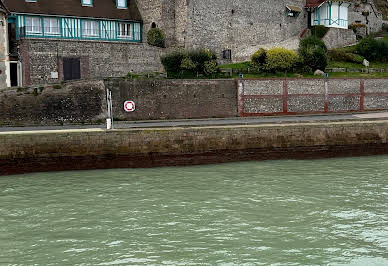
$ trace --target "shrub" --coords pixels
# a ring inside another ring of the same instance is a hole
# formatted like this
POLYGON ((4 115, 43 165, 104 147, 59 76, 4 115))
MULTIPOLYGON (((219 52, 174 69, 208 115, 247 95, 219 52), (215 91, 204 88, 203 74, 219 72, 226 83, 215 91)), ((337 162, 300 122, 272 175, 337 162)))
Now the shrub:
POLYGON ((338 49, 333 49, 329 51, 328 55, 330 60, 333 61, 341 61, 346 62, 357 63, 362 64, 364 59, 362 56, 355 54, 347 52, 345 49, 341 48, 336 48, 338 49))
POLYGON ((314 36, 309 37, 304 39, 300 42, 298 51, 300 56, 303 63, 313 71, 319 69, 324 71, 327 65, 327 48, 323 41, 318 38, 314 36))
POLYGON ((181 66, 183 58, 184 60, 185 54, 183 51, 178 50, 166 55, 162 56, 161 57, 161 62, 167 72, 178 73, 181 71, 181 66))
POLYGON ((216 73, 217 73, 218 69, 217 62, 214 60, 210 60, 212 61, 206 61, 204 64, 204 71, 205 75, 210 76, 216 73))
POLYGON ((163 48, 165 47, 165 36, 162 30, 158 28, 152 28, 154 29, 150 29, 147 34, 147 43, 150 45, 163 48))
POLYGON ((267 57, 266 68, 270 71, 274 72, 281 71, 291 71, 292 69, 296 64, 298 60, 298 55, 295 51, 286 49, 284 48, 273 48, 267 51, 267 57))
POLYGON ((259 68, 259 69, 263 69, 265 67, 267 60, 267 52, 265 49, 261 48, 251 56, 251 62, 253 66, 259 68))
POLYGON ((322 39, 326 34, 329 30, 330 29, 322 25, 316 25, 311 28, 311 35, 316 37, 320 39, 322 39))
POLYGON ((208 49, 195 49, 197 50, 192 50, 188 52, 188 55, 189 57, 196 66, 195 70, 200 73, 205 73, 205 62, 212 61, 216 61, 217 57, 216 54, 208 49))
POLYGON ((196 68, 196 66, 192 60, 187 56, 185 56, 182 61, 181 64, 180 68, 183 70, 195 70, 196 68))
POLYGON ((378 40, 377 50, 377 54, 379 55, 378 61, 380 61, 386 63, 388 62, 388 41, 384 40, 378 40))
POLYGON ((378 58, 379 54, 377 53, 378 49, 378 41, 373 38, 369 37, 361 40, 357 45, 357 53, 365 57, 367 60, 372 61, 376 60, 378 58))
POLYGON ((211 69, 214 65, 217 71, 217 64, 216 57, 215 53, 207 49, 196 49, 198 50, 185 51, 181 50, 175 51, 169 54, 165 55, 161 57, 161 61, 166 71, 171 74, 177 74, 187 70, 188 71, 194 73, 194 72, 203 74, 212 73, 211 69))

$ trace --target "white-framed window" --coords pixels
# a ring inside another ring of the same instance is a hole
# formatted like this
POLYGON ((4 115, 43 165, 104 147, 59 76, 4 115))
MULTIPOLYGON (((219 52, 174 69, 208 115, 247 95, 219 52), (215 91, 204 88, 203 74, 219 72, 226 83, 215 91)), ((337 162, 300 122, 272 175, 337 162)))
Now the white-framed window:
POLYGON ((59 35, 60 33, 60 26, 59 19, 57 18, 44 18, 44 31, 45 35, 59 35))
POLYGON ((89 20, 82 20, 82 36, 89 37, 98 37, 99 35, 99 24, 97 21, 89 20))
POLYGON ((83 6, 93 6, 93 0, 81 0, 82 7, 83 6))
POLYGON ((25 23, 26 33, 29 34, 41 34, 42 32, 42 22, 40 17, 26 17, 25 19, 25 23))
POLYGON ((118 37, 121 38, 128 38, 128 39, 132 38, 132 27, 130 23, 123 23, 119 22, 118 25, 118 37))
POLYGON ((127 8, 127 0, 116 0, 117 2, 117 8, 127 8))

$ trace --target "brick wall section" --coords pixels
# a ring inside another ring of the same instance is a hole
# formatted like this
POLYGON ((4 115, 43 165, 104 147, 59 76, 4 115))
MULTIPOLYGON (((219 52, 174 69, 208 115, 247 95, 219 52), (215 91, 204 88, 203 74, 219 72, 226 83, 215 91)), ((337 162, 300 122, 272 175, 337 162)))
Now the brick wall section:
POLYGON ((145 72, 157 72, 162 70, 162 66, 160 62, 160 49, 143 44, 120 43, 114 42, 88 41, 54 40, 28 39, 23 39, 21 46, 21 51, 24 75, 24 87, 33 84, 57 83, 63 80, 63 57, 76 57, 80 58, 81 64, 81 79, 91 78, 114 77, 121 77, 127 75, 129 71, 134 73, 145 72), (51 79, 51 72, 58 72, 60 79, 51 79))
POLYGON ((325 83, 323 79, 296 79, 282 80, 273 79, 269 80, 239 80, 239 116, 262 115, 278 115, 319 113, 342 112, 375 111, 384 110, 388 110, 388 79, 328 79, 327 93, 325 87, 325 83))
POLYGON ((106 88, 112 90, 113 106, 113 111, 115 119, 126 120, 130 121, 135 120, 164 119, 208 118, 227 117, 233 117, 237 116, 237 97, 236 82, 233 80, 146 80, 128 81, 120 79, 105 81, 106 88), (127 100, 133 100, 136 104, 136 111, 131 113, 124 112, 123 103, 127 100))
POLYGON ((33 171, 106 168, 125 167, 146 167, 172 165, 180 165, 247 160, 255 160, 285 158, 312 158, 326 156, 330 157, 334 156, 368 154, 382 154, 388 152, 388 121, 350 121, 344 122, 305 123, 274 125, 274 124, 243 126, 191 128, 135 129, 106 131, 101 129, 41 132, 0 132, 0 175, 33 171))
POLYGON ((104 85, 102 81, 87 81, 61 85, 60 89, 51 86, 41 87, 0 90, 0 125, 22 126, 33 125, 53 125, 62 124, 102 122, 106 117, 106 101, 104 85))

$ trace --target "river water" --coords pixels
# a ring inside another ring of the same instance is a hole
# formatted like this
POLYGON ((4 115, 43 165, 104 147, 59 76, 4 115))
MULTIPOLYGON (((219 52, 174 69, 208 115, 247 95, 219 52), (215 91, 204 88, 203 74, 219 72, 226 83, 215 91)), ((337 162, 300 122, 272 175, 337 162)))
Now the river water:
POLYGON ((294 160, 234 163, 191 167, 173 167, 146 169, 130 169, 41 173, 0 177, 0 265, 250 265, 388 265, 388 156, 371 157, 298 161, 294 160))

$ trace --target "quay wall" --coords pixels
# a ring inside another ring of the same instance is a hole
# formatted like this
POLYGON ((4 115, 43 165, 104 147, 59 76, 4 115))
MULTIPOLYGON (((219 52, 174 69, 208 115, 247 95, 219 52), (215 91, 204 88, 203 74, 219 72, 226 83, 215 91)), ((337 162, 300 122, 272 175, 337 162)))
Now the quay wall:
POLYGON ((246 160, 255 160, 297 158, 312 158, 377 154, 386 154, 388 150, 388 121, 358 121, 259 125, 243 126, 228 126, 188 128, 128 129, 106 131, 101 129, 45 131, 19 132, 0 132, 0 175, 5 175, 29 172, 90 169, 145 167, 187 165, 227 162, 246 160))
POLYGON ((106 92, 108 88, 112 93, 114 121, 125 121, 204 118, 222 118, 233 117, 308 114, 358 112, 379 111, 388 110, 388 79, 329 79, 326 91, 324 79, 248 79, 237 80, 230 79, 212 80, 128 80, 121 78, 114 78, 103 80, 88 80, 52 85, 5 89, 0 91, 0 126, 58 125, 67 124, 103 124, 107 117, 106 92), (133 112, 125 112, 123 104, 127 99, 135 102, 137 109, 133 112))

